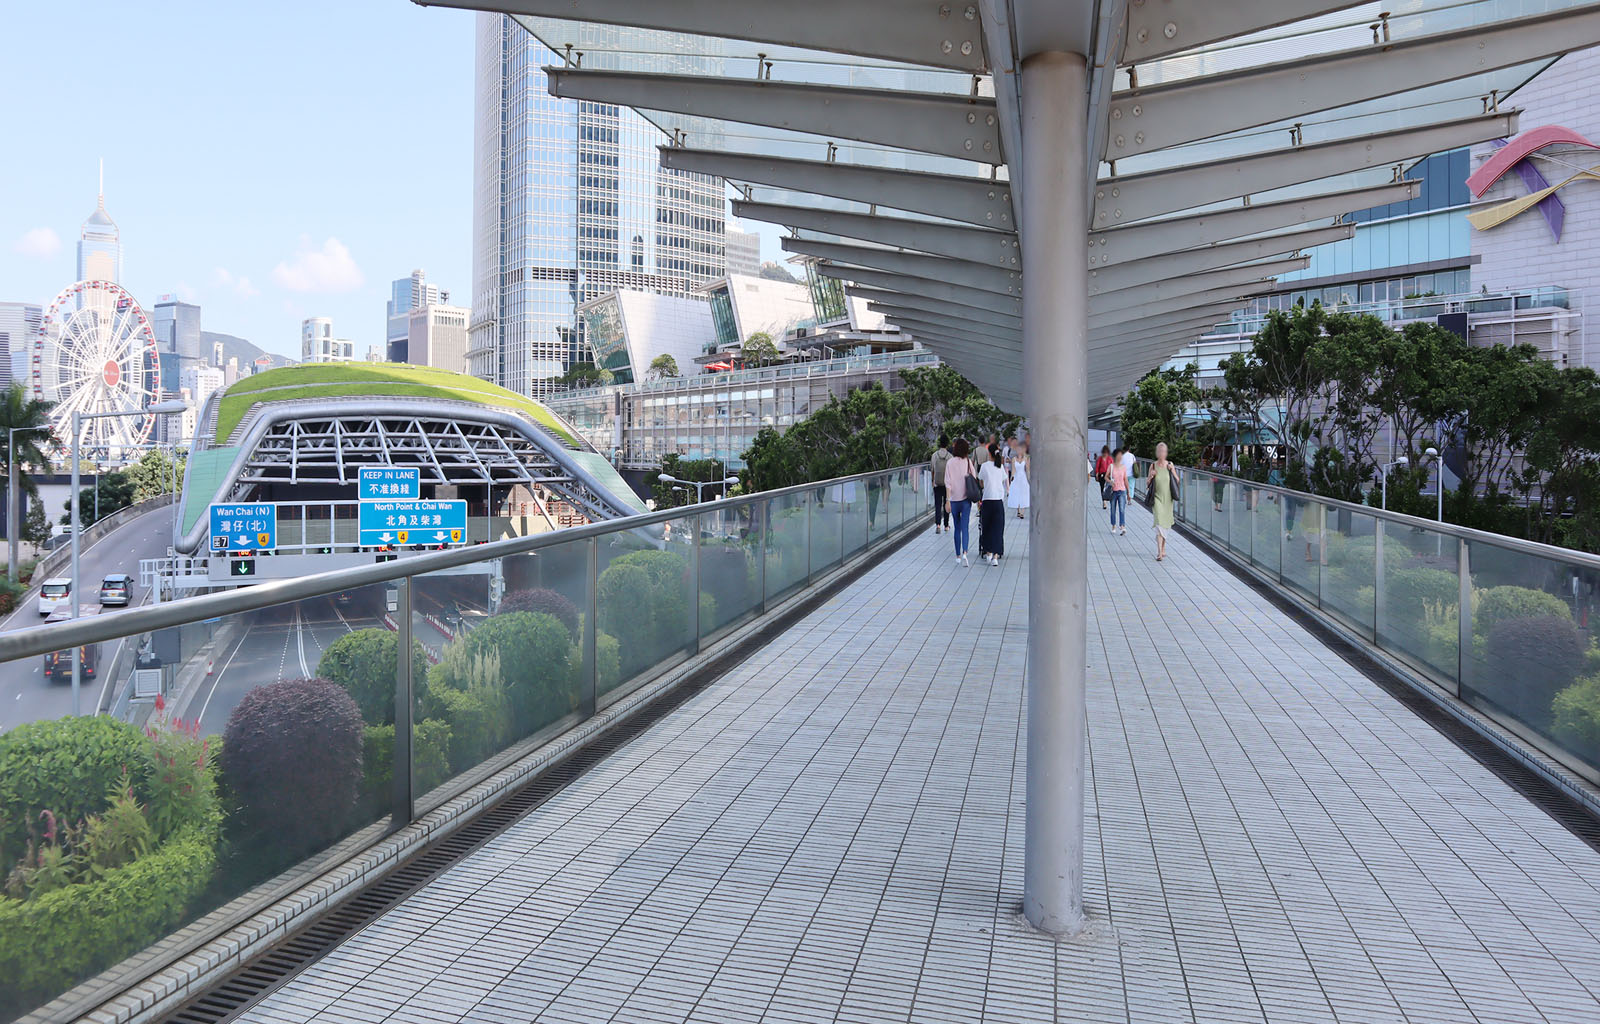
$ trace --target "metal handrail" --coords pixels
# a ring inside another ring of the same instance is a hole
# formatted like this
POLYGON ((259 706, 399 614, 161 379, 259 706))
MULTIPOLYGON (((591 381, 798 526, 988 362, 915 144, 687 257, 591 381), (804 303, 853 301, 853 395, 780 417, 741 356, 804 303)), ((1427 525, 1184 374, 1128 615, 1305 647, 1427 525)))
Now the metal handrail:
POLYGON ((1412 528, 1418 528, 1476 543, 1488 544, 1541 558, 1572 563, 1600 572, 1600 555, 1523 539, 1410 515, 1242 478, 1208 469, 1193 467, 1177 467, 1181 473, 1195 473, 1238 484, 1251 489, 1277 494, 1300 501, 1319 503, 1330 508, 1350 511, 1412 528))
POLYGON ((279 604, 308 599, 503 557, 528 553, 558 545, 658 525, 701 513, 722 511, 789 495, 926 468, 919 463, 683 506, 529 536, 416 555, 404 558, 249 586, 222 593, 200 595, 114 613, 0 632, 0 662, 13 660, 228 615, 244 613, 279 604))

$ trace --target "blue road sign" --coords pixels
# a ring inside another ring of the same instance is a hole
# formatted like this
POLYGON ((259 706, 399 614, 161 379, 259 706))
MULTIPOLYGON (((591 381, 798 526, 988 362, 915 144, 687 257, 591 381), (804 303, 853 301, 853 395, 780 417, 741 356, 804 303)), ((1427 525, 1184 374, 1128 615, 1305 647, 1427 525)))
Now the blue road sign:
POLYGON ((420 472, 418 468, 411 468, 380 466, 366 466, 359 469, 358 491, 359 501, 389 500, 418 500, 420 496, 420 472))
POLYGON ((385 501, 362 501, 359 505, 359 543, 364 546, 426 546, 464 543, 466 538, 467 516, 466 502, 459 500, 389 500, 385 501))
POLYGON ((242 503, 238 504, 210 504, 210 522, 211 552, 234 551, 238 552, 267 550, 276 547, 276 505, 269 503, 242 503))

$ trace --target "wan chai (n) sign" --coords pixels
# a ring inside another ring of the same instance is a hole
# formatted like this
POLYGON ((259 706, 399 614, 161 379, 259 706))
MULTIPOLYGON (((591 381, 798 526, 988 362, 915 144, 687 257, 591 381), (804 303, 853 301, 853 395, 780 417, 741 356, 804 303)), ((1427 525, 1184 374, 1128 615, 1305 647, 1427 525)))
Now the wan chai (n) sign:
POLYGON ((249 552, 268 550, 276 547, 276 505, 271 503, 210 504, 210 521, 211 551, 219 554, 226 551, 249 552))

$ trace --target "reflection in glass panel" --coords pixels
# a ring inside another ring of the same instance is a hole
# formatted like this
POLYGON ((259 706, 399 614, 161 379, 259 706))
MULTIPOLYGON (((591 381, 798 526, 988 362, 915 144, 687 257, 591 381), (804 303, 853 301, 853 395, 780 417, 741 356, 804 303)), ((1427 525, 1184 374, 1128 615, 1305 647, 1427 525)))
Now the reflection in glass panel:
POLYGON ((1375 517, 1347 508, 1330 506, 1326 509, 1322 541, 1320 583, 1320 601, 1323 608, 1336 614, 1369 638, 1373 636, 1375 587, 1375 517))
POLYGON ((1321 550, 1320 528, 1322 505, 1290 496, 1284 496, 1284 525, 1285 535, 1280 569, 1283 582, 1313 602, 1318 598, 1320 584, 1321 550))
POLYGON ((762 512, 761 505, 744 504, 731 508, 700 515, 700 561, 698 574, 701 606, 700 629, 702 638, 746 618, 757 610, 761 603, 759 518, 762 512), (756 516, 756 529, 752 530, 752 513, 756 516))
POLYGON ((858 486, 855 481, 819 487, 811 491, 813 503, 810 515, 810 570, 813 574, 838 564, 842 558, 844 521, 847 507, 855 500, 858 486))
POLYGON ((633 681, 650 676, 681 660, 695 640, 696 593, 693 581, 694 569, 693 532, 697 516, 690 515, 656 526, 642 527, 600 538, 597 562, 599 571, 596 585, 598 693, 602 696, 633 681), (603 647, 609 648, 614 641, 617 653, 617 671, 612 679, 603 647))
POLYGON ((808 508, 812 492, 797 492, 770 498, 766 506, 767 536, 766 596, 770 600, 784 594, 805 581, 809 573, 808 550, 808 508))
POLYGON ((1253 498, 1251 560, 1258 568, 1275 577, 1279 574, 1282 549, 1281 497, 1275 492, 1260 490, 1252 490, 1253 498))
POLYGON ((1458 672, 1460 582, 1457 567, 1457 540, 1421 526, 1410 527, 1390 520, 1384 526, 1384 554, 1382 586, 1383 614, 1378 633, 1378 643, 1426 670, 1432 676, 1453 686, 1458 672))

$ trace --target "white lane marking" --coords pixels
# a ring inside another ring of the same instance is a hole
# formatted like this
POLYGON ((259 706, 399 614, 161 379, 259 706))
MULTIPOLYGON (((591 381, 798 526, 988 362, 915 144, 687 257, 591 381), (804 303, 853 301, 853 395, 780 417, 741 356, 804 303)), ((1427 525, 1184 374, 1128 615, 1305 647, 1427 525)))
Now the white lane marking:
POLYGON ((196 721, 203 721, 211 699, 215 694, 222 678, 228 666, 242 647, 252 628, 248 626, 222 667, 213 674, 211 689, 202 705, 199 715, 196 717, 196 721))
POLYGON ((296 602, 295 611, 295 634, 298 652, 298 658, 303 678, 310 678, 312 674, 307 663, 305 647, 305 627, 300 604, 296 602))

